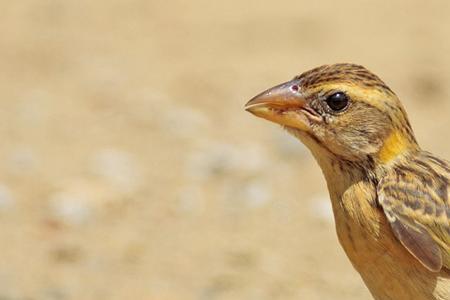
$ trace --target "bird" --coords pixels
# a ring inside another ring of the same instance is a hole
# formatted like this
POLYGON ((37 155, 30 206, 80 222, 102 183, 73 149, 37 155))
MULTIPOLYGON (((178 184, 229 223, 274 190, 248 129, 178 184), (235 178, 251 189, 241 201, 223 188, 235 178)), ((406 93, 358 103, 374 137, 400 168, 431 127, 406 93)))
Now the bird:
POLYGON ((427 299, 450 300, 450 202, 449 198, 450 166, 449 162, 421 149, 416 139, 404 107, 395 93, 376 75, 361 65, 349 63, 340 63, 320 66, 305 72, 291 80, 268 89, 254 97, 245 106, 245 110, 256 116, 280 125, 305 145, 310 151, 320 167, 325 178, 332 205, 338 239, 348 258, 361 277, 374 299, 379 300, 427 299))

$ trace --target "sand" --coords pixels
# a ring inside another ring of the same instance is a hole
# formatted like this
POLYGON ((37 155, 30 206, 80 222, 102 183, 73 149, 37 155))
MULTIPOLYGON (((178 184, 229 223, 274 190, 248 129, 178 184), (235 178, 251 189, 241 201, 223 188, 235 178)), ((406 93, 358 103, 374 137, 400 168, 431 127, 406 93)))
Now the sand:
POLYGON ((419 141, 424 148, 449 159, 450 67, 450 1, 275 1, 271 3, 256 1, 39 1, 25 0, 0 3, 0 131, 2 142, 0 149, 0 300, 51 299, 247 300, 252 299, 370 299, 370 295, 338 244, 324 179, 307 149, 275 125, 253 117, 242 109, 246 101, 263 90, 318 65, 337 62, 352 62, 362 64, 383 78, 404 102, 419 141))

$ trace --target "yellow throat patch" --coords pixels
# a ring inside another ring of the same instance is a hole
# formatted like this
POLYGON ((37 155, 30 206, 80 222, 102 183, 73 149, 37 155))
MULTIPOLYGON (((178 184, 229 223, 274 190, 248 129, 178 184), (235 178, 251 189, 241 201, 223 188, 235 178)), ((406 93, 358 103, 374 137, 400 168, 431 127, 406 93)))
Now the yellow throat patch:
POLYGON ((378 158, 381 163, 385 164, 389 162, 398 156, 410 149, 412 143, 398 130, 393 130, 386 139, 383 144, 378 154, 378 158))

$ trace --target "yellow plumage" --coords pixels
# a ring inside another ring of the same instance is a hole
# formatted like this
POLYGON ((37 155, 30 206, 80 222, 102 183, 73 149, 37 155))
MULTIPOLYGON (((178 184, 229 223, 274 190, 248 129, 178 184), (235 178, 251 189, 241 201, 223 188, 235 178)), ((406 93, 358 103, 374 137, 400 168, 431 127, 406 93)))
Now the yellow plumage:
POLYGON ((408 150, 411 146, 410 142, 404 138, 400 131, 394 130, 385 140, 378 154, 378 158, 380 163, 384 164, 388 163, 400 155, 408 150))

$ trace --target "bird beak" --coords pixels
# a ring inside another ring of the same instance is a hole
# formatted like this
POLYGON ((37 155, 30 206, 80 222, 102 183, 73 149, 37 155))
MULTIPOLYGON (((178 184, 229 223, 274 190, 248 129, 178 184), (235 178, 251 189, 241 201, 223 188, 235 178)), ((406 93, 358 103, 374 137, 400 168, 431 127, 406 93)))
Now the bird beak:
POLYGON ((312 114, 305 111, 306 102, 299 89, 298 80, 294 80, 278 85, 263 92, 251 99, 245 106, 245 110, 257 116, 284 126, 293 127, 305 131, 309 130, 309 122, 307 114, 312 114))

